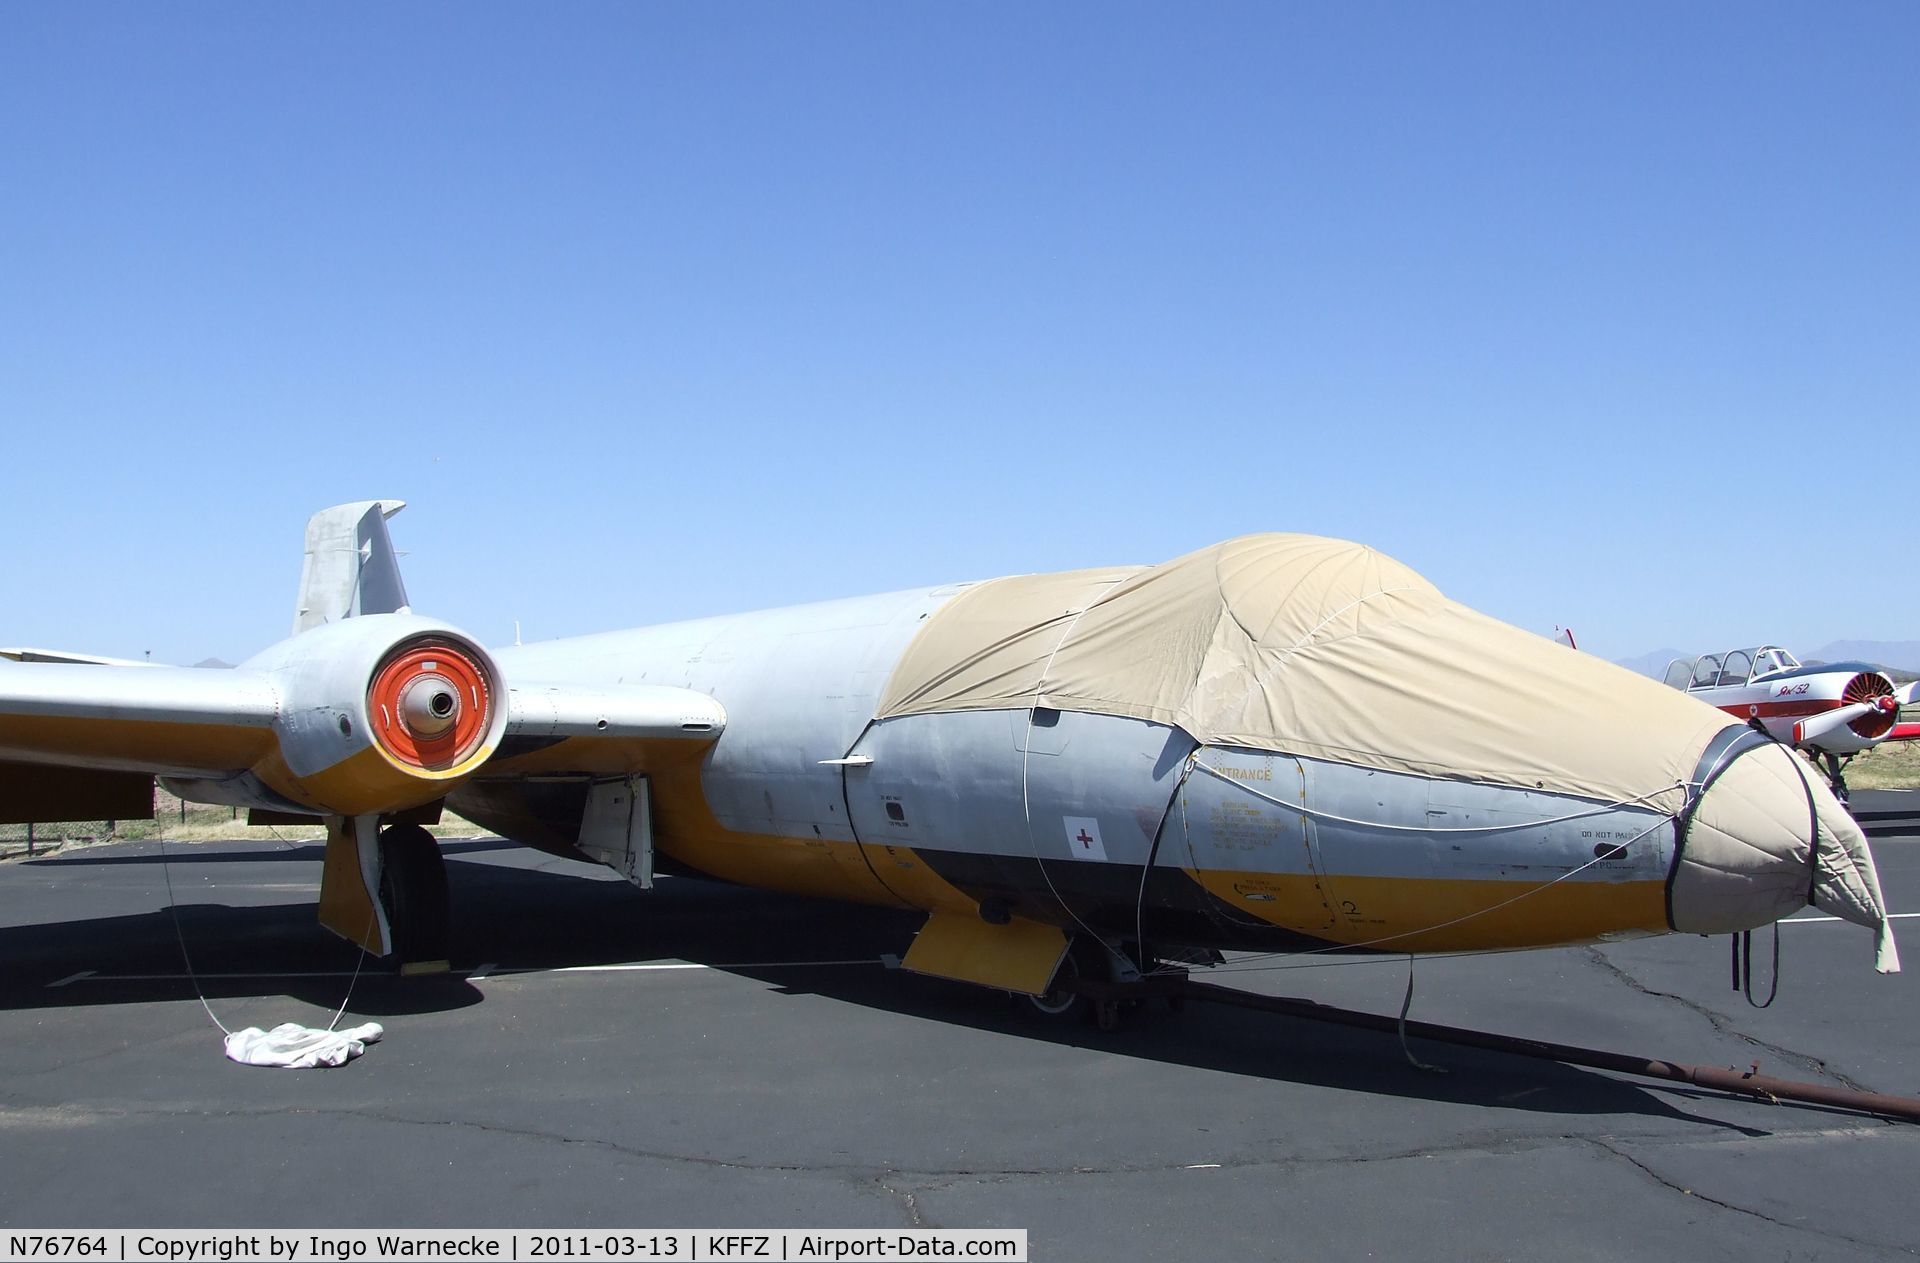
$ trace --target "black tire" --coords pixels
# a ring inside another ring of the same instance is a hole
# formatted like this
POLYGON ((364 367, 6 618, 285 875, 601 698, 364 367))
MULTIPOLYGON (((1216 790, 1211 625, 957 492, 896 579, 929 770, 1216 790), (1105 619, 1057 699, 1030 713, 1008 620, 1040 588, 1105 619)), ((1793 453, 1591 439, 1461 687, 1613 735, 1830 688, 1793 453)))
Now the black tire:
POLYGON ((1081 975, 1077 951, 1071 946, 1062 959, 1046 992, 1037 996, 1025 996, 1031 1014, 1053 1020, 1082 1018, 1091 1011, 1091 1000, 1074 987, 1081 975))
POLYGON ((419 825, 395 825, 381 831, 378 840, 381 858, 380 899, 391 929, 395 961, 403 970, 410 966, 444 964, 448 958, 450 911, 446 868, 435 837, 419 825))

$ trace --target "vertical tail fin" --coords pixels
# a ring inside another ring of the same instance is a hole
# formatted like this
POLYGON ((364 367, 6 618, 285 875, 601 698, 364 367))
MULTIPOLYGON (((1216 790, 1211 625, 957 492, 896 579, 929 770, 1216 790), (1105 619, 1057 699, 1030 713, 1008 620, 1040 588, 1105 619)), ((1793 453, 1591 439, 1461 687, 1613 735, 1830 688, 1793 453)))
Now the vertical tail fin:
POLYGON ((304 563, 294 623, 295 634, 319 625, 360 614, 399 612, 409 608, 396 556, 384 523, 406 506, 403 500, 373 500, 340 505, 317 512, 306 526, 304 563))

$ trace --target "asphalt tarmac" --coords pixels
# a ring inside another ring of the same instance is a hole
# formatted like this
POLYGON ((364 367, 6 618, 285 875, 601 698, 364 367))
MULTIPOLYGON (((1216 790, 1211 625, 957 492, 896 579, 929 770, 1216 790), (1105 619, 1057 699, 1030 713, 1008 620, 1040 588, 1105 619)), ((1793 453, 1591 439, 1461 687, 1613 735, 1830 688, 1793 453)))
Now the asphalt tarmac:
MULTIPOLYGON (((1117 1032, 1029 1017, 995 994, 885 969, 881 957, 904 950, 917 919, 675 878, 644 896, 602 871, 488 841, 447 845, 457 921, 453 974, 430 980, 355 971, 355 953, 314 926, 320 846, 249 843, 119 844, 0 864, 0 1214, 9 1226, 1027 1227, 1034 1260, 1235 1259, 1884 1259, 1920 1255, 1920 1125, 1741 1099, 1496 1054, 1416 1043, 1417 1069, 1392 1038, 1206 1004, 1144 1009, 1117 1032), (171 904, 213 1013, 226 1025, 326 1024, 344 999, 349 1021, 381 1021, 387 1038, 344 1069, 298 1072, 232 1065, 182 965, 171 904)), ((1673 936, 1603 947, 1419 962, 1414 1018, 1920 1097, 1920 918, 1912 918, 1905 975, 1875 976, 1866 930, 1811 918, 1782 928, 1779 998, 1761 1011, 1730 990, 1726 941, 1673 936)), ((1407 962, 1321 959, 1215 969, 1207 980, 1392 1014, 1407 987, 1407 962)), ((1856 793, 1896 912, 1920 913, 1920 793, 1856 793)))

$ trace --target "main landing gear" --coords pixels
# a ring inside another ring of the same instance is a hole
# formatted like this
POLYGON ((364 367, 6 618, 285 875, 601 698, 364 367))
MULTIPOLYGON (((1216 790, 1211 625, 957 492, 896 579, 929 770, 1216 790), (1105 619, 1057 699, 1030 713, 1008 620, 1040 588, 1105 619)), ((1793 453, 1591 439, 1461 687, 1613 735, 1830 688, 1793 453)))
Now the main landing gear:
MULTIPOLYGON (((1137 943, 1109 943, 1085 934, 1074 935, 1046 993, 1022 998, 1035 1014, 1052 1019, 1079 1019, 1091 1023, 1104 1033, 1116 1030, 1131 1013, 1146 1003, 1143 999, 1113 994, 1116 990, 1139 984, 1144 974, 1158 971, 1164 962, 1149 959, 1145 971, 1137 943)), ((1165 995, 1170 1009, 1177 1012, 1184 1008, 1184 997, 1177 994, 1165 995)))
POLYGON ((1832 790, 1843 806, 1849 806, 1849 792, 1843 776, 1843 769, 1851 760, 1850 756, 1844 759, 1832 753, 1821 752, 1825 765, 1825 770, 1832 790))
POLYGON ((422 825, 400 824, 383 829, 378 836, 381 865, 379 897, 392 933, 393 954, 403 975, 446 972, 449 959, 450 915, 446 867, 436 840, 422 825))

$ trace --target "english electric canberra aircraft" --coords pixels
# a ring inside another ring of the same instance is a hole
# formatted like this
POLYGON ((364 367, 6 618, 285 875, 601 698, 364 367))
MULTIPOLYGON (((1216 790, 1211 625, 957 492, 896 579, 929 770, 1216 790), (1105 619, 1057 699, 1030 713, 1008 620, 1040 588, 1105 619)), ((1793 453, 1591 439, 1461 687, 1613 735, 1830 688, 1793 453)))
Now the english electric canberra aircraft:
POLYGON ((327 821, 319 920, 374 953, 418 963, 445 957, 445 877, 436 843, 417 823, 445 806, 522 844, 604 863, 647 887, 655 861, 758 888, 921 910, 927 918, 903 960, 908 969, 1031 995, 1042 1008, 1069 1008, 1079 973, 1123 980, 1162 961, 1207 959, 1220 949, 1405 953, 1542 947, 1673 932, 1724 933, 1760 927, 1809 904, 1877 931, 1877 967, 1898 968, 1886 909, 1865 835, 1791 748, 1691 696, 1459 606, 1402 564, 1355 543, 1284 533, 1237 538, 1160 564, 1007 577, 501 649, 409 610, 385 524, 399 503, 370 500, 312 518, 294 635, 232 670, 151 667, 39 652, 0 667, 0 805, 9 821, 131 816, 150 809, 153 777, 184 798, 327 821))
POLYGON ((1920 680, 1897 688, 1878 666, 1862 662, 1825 663, 1806 667, 1779 646, 1766 645, 1671 661, 1665 673, 1665 682, 1738 718, 1758 722, 1780 740, 1824 759, 1831 786, 1843 802, 1848 798, 1842 769, 1849 758, 1887 741, 1920 739, 1920 724, 1899 724, 1900 708, 1914 703, 1920 680))

